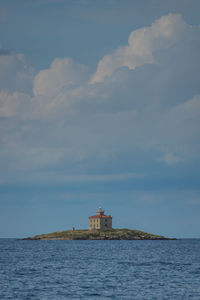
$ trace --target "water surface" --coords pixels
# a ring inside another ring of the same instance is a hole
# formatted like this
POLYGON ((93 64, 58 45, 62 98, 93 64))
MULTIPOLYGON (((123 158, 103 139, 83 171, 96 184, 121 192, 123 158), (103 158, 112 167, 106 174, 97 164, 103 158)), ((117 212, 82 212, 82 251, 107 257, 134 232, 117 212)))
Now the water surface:
POLYGON ((26 241, 11 239, 0 239, 0 299, 18 299, 23 300, 34 299, 43 300, 82 299, 114 299, 118 300, 123 299, 200 299, 200 240, 144 241, 43 241, 26 241))

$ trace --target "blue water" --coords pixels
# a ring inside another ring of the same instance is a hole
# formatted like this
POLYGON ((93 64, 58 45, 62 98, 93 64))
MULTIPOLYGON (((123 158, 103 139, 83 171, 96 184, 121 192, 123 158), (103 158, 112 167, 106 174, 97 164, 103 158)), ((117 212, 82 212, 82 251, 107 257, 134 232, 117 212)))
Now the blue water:
POLYGON ((0 299, 14 299, 26 300, 31 299, 44 300, 81 299, 118 299, 196 299, 200 300, 200 240, 154 241, 25 241, 10 239, 0 239, 0 299))

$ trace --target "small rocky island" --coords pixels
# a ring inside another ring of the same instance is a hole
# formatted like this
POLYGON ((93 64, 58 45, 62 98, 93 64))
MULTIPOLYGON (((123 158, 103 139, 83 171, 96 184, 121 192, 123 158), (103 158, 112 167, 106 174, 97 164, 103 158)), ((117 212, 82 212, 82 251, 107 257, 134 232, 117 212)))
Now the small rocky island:
POLYGON ((89 217, 89 230, 76 230, 73 226, 73 230, 59 231, 47 234, 37 235, 33 237, 28 237, 23 240, 165 240, 169 239, 159 235, 156 235, 137 230, 125 229, 112 229, 112 215, 105 215, 101 207, 98 208, 97 214, 89 217))
POLYGON ((26 238, 23 240, 166 240, 169 238, 162 237, 164 236, 156 235, 137 230, 125 229, 108 229, 104 230, 100 229, 95 229, 93 230, 74 230, 58 231, 53 233, 38 235, 31 237, 26 238))

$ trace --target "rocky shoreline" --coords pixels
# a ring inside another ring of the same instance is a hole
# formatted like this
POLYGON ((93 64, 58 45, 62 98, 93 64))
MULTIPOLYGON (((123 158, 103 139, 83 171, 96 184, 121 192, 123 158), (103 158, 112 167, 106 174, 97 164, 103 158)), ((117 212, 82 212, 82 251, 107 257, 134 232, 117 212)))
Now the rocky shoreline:
POLYGON ((29 237, 22 239, 25 240, 170 240, 173 238, 167 238, 163 236, 153 234, 144 232, 143 231, 127 229, 112 229, 110 230, 73 230, 59 231, 47 234, 37 235, 33 237, 29 237))

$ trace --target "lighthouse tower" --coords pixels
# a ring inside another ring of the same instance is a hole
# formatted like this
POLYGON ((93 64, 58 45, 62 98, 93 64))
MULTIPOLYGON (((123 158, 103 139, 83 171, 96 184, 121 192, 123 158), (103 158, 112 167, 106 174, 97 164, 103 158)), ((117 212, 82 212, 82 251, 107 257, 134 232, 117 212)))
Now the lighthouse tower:
POLYGON ((101 207, 101 205, 97 211, 97 215, 103 216, 104 215, 104 211, 101 207))

